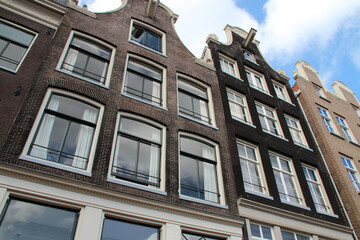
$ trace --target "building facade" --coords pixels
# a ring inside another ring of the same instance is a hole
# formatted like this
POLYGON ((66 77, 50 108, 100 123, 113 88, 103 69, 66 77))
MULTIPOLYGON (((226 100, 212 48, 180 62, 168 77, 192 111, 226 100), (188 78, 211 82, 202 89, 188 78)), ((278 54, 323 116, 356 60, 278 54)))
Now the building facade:
POLYGON ((331 85, 335 91, 331 91, 327 90, 318 73, 312 66, 302 60, 295 64, 297 71, 293 73, 296 83, 294 90, 303 108, 319 145, 322 153, 326 161, 345 206, 357 235, 360 236, 360 177, 359 173, 360 165, 360 109, 360 105, 358 100, 353 93, 344 83, 337 81, 331 85))
POLYGON ((48 239, 57 240, 166 239, 170 240, 191 239, 230 240, 253 239, 352 239, 351 230, 347 225, 302 116, 291 92, 286 77, 272 70, 259 53, 256 42, 229 26, 229 35, 235 39, 230 47, 211 40, 203 58, 197 59, 184 46, 173 28, 178 16, 157 1, 125 0, 120 8, 106 13, 94 13, 77 5, 77 1, 19 0, 10 1, 0 0, 1 36, 1 95, 6 97, 0 102, 2 118, 0 164, 0 239, 48 239), (239 43, 244 40, 241 35, 247 39, 247 58, 255 56, 258 65, 246 64, 239 43), (267 93, 263 92, 256 71, 274 80, 275 87, 266 87, 267 93), (238 68, 232 70, 240 74, 235 82, 230 75, 224 78, 224 71, 231 73, 233 59, 237 59, 238 68), (244 80, 248 75, 253 88, 244 80), (246 99, 249 109, 242 110, 246 99))
POLYGON ((268 64, 259 51, 259 42, 254 39, 256 31, 252 28, 250 32, 229 25, 224 28, 228 39, 227 44, 218 41, 216 36, 210 35, 207 40, 209 48, 203 53, 203 59, 213 63, 216 68, 228 131, 230 150, 237 191, 239 215, 245 218, 245 231, 249 239, 342 239, 351 238, 348 232, 339 231, 346 221, 338 204, 336 196, 327 172, 307 124, 288 82, 289 79, 282 70, 276 71, 268 64))

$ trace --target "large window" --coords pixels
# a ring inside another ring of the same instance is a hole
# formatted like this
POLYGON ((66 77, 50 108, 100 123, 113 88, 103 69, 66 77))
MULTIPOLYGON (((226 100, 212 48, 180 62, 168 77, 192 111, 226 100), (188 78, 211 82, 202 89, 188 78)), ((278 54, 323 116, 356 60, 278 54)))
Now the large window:
POLYGON ((229 89, 227 89, 227 95, 229 102, 230 111, 233 118, 247 123, 252 124, 251 121, 250 115, 248 109, 246 100, 245 96, 242 95, 229 89))
POLYGON ((331 117, 329 116, 328 111, 320 107, 318 107, 318 110, 325 124, 328 131, 332 133, 335 133, 335 131, 332 125, 331 117))
POLYGON ((237 65, 235 61, 231 59, 221 55, 220 58, 220 64, 222 71, 237 78, 239 78, 239 74, 237 69, 237 65))
POLYGON ((217 203, 220 203, 220 196, 218 184, 217 168, 219 166, 216 154, 216 147, 202 141, 186 136, 180 136, 180 191, 181 195, 187 196, 217 203))
POLYGON ((22 28, 6 22, 0 20, 0 68, 15 72, 17 71, 22 61, 26 55, 34 41, 36 36, 36 34, 22 28))
POLYGON ((70 240, 74 239, 78 212, 43 205, 14 199, 10 199, 6 206, 0 221, 0 239, 9 240, 21 239, 28 240, 32 239, 45 240, 70 240))
POLYGON ((207 88, 203 86, 198 85, 191 81, 186 80, 182 78, 178 78, 178 90, 179 112, 180 114, 195 120, 208 124, 212 124, 209 109, 209 101, 207 88))
POLYGON ((182 233, 182 240, 222 240, 219 238, 215 238, 202 235, 193 234, 187 233, 182 233))
POLYGON ((287 202, 298 204, 302 204, 302 199, 296 185, 298 185, 293 166, 291 160, 280 155, 274 153, 270 153, 270 158, 278 190, 281 200, 287 202))
POLYGON ((277 97, 282 100, 288 102, 290 102, 290 100, 285 86, 281 84, 274 81, 273 80, 273 84, 277 97))
POLYGON ((279 136, 282 136, 282 133, 278 123, 277 116, 275 110, 262 104, 256 103, 256 107, 259 117, 262 129, 266 132, 279 136))
POLYGON ((82 98, 78 99, 67 95, 68 93, 61 91, 55 91, 49 90, 45 101, 44 108, 40 111, 39 115, 28 140, 28 144, 25 148, 26 154, 32 158, 44 160, 44 163, 54 163, 62 165, 70 166, 74 169, 78 169, 85 170, 89 169, 89 163, 93 155, 96 144, 98 128, 100 119, 99 118, 100 106, 96 103, 91 103, 87 102, 82 98))
POLYGON ((161 69, 137 60, 130 58, 128 61, 126 75, 123 92, 125 94, 159 106, 163 106, 162 91, 163 70, 161 69))
POLYGON ((157 29, 148 25, 133 20, 132 22, 132 26, 130 36, 130 41, 145 47, 151 50, 165 54, 165 34, 157 29))
POLYGON ((317 211, 324 212, 328 212, 332 209, 328 206, 328 201, 326 195, 325 196, 325 191, 322 184, 317 171, 316 169, 311 167, 305 166, 303 166, 303 171, 308 184, 309 189, 317 211))
POLYGON ((115 48, 99 40, 80 33, 71 32, 69 39, 57 68, 62 71, 92 82, 101 85, 107 85, 109 84, 107 80, 110 79, 111 71, 115 52, 115 48))
POLYGON ((241 168, 243 179, 245 190, 265 194, 266 192, 265 184, 263 182, 264 176, 261 164, 257 147, 251 145, 244 142, 238 141, 237 146, 241 168))
POLYGON ((349 128, 346 123, 345 119, 339 116, 336 116, 336 118, 345 136, 348 141, 352 142, 356 142, 349 128))
POLYGON ((163 135, 163 129, 147 121, 124 114, 120 115, 115 143, 115 148, 113 156, 113 161, 111 169, 111 175, 116 178, 122 179, 143 185, 159 188, 160 186, 160 178, 162 153, 163 135))
POLYGON ((267 86, 265 81, 264 76, 254 71, 247 69, 246 68, 246 73, 250 86, 251 87, 263 92, 268 93, 268 91, 267 86))
POLYGON ((285 116, 285 119, 287 124, 292 138, 295 144, 298 144, 302 146, 308 146, 300 124, 299 120, 296 119, 288 116, 285 116))
POLYGON ((103 229, 102 233, 101 240, 112 240, 116 239, 133 240, 160 240, 160 228, 157 227, 130 222, 114 219, 108 218, 104 219, 103 229))
POLYGON ((341 158, 347 171, 352 182, 354 187, 355 187, 356 191, 360 193, 360 184, 358 176, 360 176, 359 175, 355 167, 354 167, 351 159, 347 157, 343 156, 341 156, 341 158))
POLYGON ((252 224, 254 223, 250 224, 251 234, 253 240, 271 240, 273 239, 272 234, 272 229, 269 227, 257 224, 252 224))
POLYGON ((301 234, 295 233, 284 231, 281 232, 282 238, 284 240, 310 240, 312 239, 308 236, 303 235, 301 234))

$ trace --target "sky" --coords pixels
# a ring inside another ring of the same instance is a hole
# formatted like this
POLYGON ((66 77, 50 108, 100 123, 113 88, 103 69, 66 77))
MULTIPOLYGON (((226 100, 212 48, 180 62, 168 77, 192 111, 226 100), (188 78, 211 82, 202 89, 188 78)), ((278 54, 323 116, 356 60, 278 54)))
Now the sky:
MULTIPOLYGON (((284 70, 290 79, 290 84, 294 85, 293 72, 297 68, 293 65, 298 61, 303 60, 315 68, 318 72, 327 89, 332 90, 331 84, 337 80, 346 84, 355 94, 360 102, 360 0, 355 0, 227 0, 159 0, 174 12, 179 15, 175 28, 180 38, 185 45, 196 57, 200 57, 203 50, 206 45, 205 41, 208 34, 216 34, 221 42, 227 42, 223 28, 228 24, 248 31, 252 28, 258 30, 255 39, 260 41, 260 49, 263 55, 273 68, 284 70)), ((121 5, 121 0, 80 0, 79 5, 87 4, 90 11, 98 12, 111 11, 121 5)))

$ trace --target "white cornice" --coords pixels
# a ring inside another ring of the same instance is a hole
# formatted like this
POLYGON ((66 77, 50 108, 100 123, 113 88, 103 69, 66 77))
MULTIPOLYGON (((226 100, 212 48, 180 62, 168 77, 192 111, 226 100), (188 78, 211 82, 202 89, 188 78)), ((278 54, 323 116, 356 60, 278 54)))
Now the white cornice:
POLYGON ((12 12, 29 19, 51 28, 56 29, 60 26, 61 20, 65 13, 66 9, 65 7, 61 5, 51 1, 43 0, 0 0, 0 7, 1 7, 12 12))

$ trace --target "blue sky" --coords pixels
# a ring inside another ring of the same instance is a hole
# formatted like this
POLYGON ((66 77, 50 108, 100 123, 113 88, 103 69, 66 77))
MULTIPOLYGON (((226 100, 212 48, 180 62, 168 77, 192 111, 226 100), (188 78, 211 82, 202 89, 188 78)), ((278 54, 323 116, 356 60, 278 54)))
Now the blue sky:
MULTIPOLYGON (((167 5, 174 13, 178 14, 179 18, 175 25, 178 34, 185 45, 195 56, 200 57, 204 47, 207 35, 214 32, 223 43, 227 41, 223 30, 226 24, 242 28, 248 32, 252 26, 258 31, 256 37, 260 42, 260 48, 264 56, 274 69, 283 69, 290 78, 290 84, 294 85, 293 72, 297 68, 293 65, 300 60, 304 60, 314 67, 318 72, 328 90, 332 90, 331 84, 337 80, 344 82, 355 94, 360 100, 360 0, 354 0, 233 0, 160 0, 163 4, 167 5)), ((97 12, 109 11, 121 5, 121 0, 80 0, 79 5, 87 4, 90 10, 97 12)))

